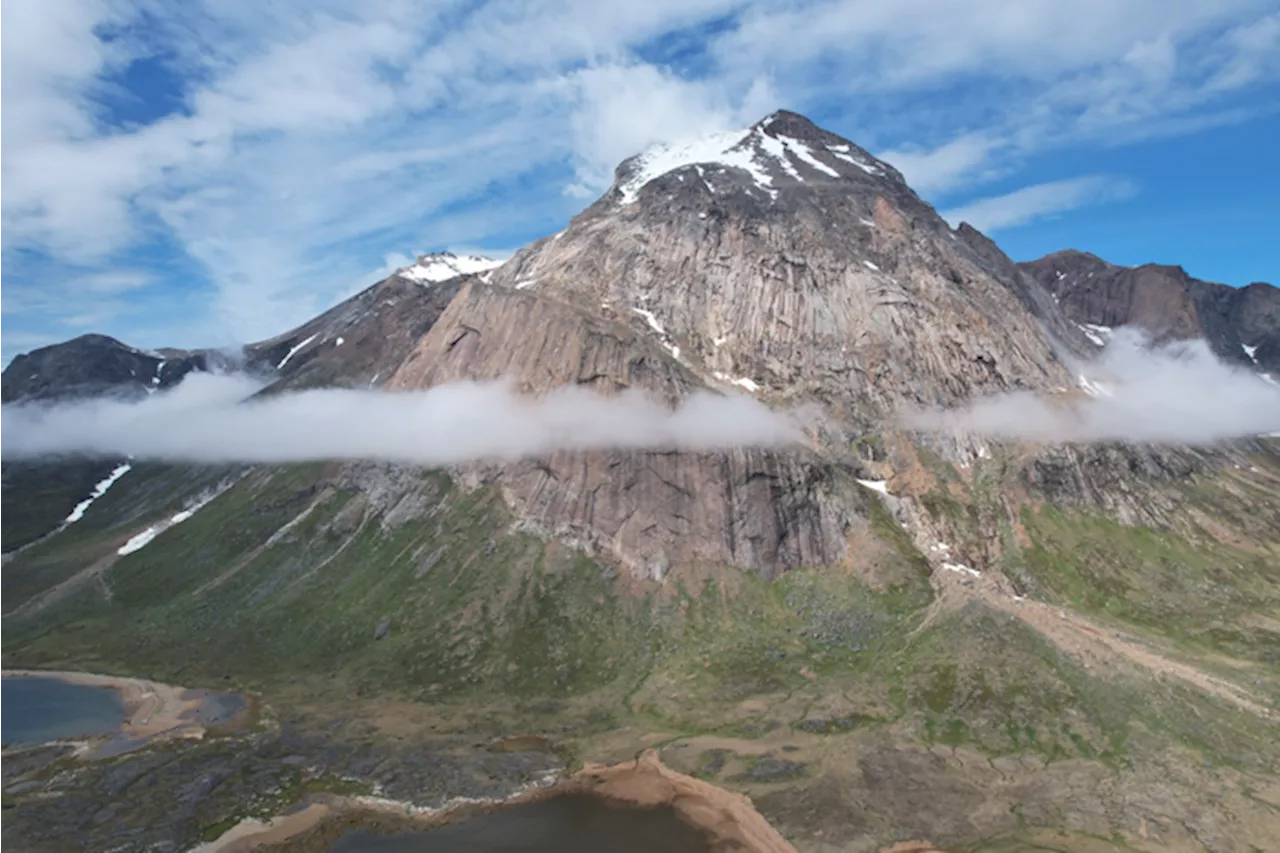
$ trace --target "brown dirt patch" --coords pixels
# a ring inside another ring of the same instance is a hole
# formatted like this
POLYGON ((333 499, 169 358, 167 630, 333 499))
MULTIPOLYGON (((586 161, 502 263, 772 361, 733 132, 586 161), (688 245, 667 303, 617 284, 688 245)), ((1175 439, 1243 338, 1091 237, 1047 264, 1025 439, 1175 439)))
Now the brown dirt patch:
POLYGON ((611 765, 587 765, 569 781, 571 788, 620 802, 642 806, 671 806, 682 819, 707 833, 714 851, 739 851, 743 853, 796 853, 795 849, 756 810, 750 799, 669 769, 662 764, 653 750, 647 750, 633 762, 611 765))

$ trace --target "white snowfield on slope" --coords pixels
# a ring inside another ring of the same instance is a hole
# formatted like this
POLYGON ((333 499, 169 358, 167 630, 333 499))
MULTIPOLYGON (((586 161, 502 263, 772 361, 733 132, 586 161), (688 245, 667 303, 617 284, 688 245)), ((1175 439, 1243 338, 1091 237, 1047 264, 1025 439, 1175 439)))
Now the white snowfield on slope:
POLYGON ((448 252, 421 256, 415 264, 397 271, 400 276, 422 284, 439 283, 463 275, 482 273, 500 266, 504 262, 477 255, 468 255, 458 256, 448 252))
POLYGON ((682 167, 691 165, 722 166, 741 169, 749 173, 757 185, 774 197, 776 193, 768 168, 774 166, 799 181, 806 180, 796 167, 798 163, 835 178, 841 174, 819 158, 818 153, 855 165, 869 174, 881 174, 881 169, 873 162, 868 162, 851 153, 849 145, 827 145, 820 151, 800 140, 782 135, 772 136, 766 133, 763 125, 747 129, 717 133, 678 143, 665 143, 652 146, 636 156, 633 175, 618 185, 623 204, 631 204, 637 199, 640 189, 657 178, 682 167))

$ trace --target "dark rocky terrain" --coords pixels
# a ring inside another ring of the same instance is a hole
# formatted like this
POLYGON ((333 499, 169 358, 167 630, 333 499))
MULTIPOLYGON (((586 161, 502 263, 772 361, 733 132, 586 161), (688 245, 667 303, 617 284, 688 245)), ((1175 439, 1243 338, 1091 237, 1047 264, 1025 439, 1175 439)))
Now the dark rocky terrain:
MULTIPOLYGON (((445 784, 386 760, 387 743, 409 755, 454 755, 503 735, 549 735, 566 760, 623 760, 656 743, 670 765, 747 794, 801 851, 869 851, 915 837, 976 850, 1256 850, 1280 835, 1277 719, 1280 679, 1280 447, 1257 437, 1202 448, 1114 443, 1047 446, 905 430, 895 416, 903 405, 956 405, 986 394, 1024 390, 1071 406, 1077 365, 1097 352, 1082 324, 1140 323, 1165 339, 1205 335, 1224 358, 1234 333, 1267 370, 1277 326, 1268 284, 1225 293, 1157 268, 1125 270, 1081 254, 1017 265, 972 227, 950 228, 889 165, 793 113, 779 112, 739 134, 652 150, 620 164, 613 187, 558 234, 534 242, 496 270, 442 280, 420 273, 396 274, 289 333, 245 348, 242 363, 274 394, 316 386, 421 391, 455 380, 507 377, 529 395, 578 384, 608 395, 637 387, 672 406, 698 389, 819 410, 802 445, 707 452, 564 451, 518 462, 433 469, 357 461, 214 467, 138 462, 77 521, 5 558, 5 664, 134 674, 194 686, 228 683, 307 721, 305 755, 351 751, 340 776, 379 784, 394 798, 477 791, 476 766, 505 784, 542 763, 464 764, 445 784), (118 551, 138 531, 213 494, 188 520, 131 554, 118 551)), ((213 774, 207 811, 171 805, 184 837, 215 833, 231 816, 263 815, 303 795, 274 733, 213 774), (243 780, 259 775, 288 795, 253 800, 243 780)), ((29 769, 6 799, 5 840, 18 845, 47 831, 62 805, 146 790, 143 781, 110 788, 111 764, 63 774, 29 769)), ((75 823, 74 837, 105 850, 121 814, 75 823)), ((14 389, 57 385, 49 355, 14 374, 14 389)), ((5 477, 6 550, 11 504, 35 493, 5 477)), ((199 746, 164 772, 204 772, 199 746)), ((86 494, 80 481, 63 489, 68 508, 86 494)), ((151 828, 152 811, 128 819, 151 828)))
POLYGON ((230 365, 231 358, 215 351, 167 350, 163 352, 138 350, 105 335, 88 334, 66 342, 19 355, 5 368, 0 386, 3 402, 40 401, 97 396, 137 397, 176 385, 192 370, 208 370, 219 365, 230 365))
POLYGON ((1280 371, 1280 288, 1259 281, 1239 289, 1190 277, 1181 267, 1151 264, 1134 267, 1116 266, 1088 253, 1068 250, 1019 265, 1057 298, 1065 314, 1076 323, 1110 327, 1133 325, 1146 329, 1156 341, 1204 338, 1217 356, 1227 362, 1274 372, 1280 371))

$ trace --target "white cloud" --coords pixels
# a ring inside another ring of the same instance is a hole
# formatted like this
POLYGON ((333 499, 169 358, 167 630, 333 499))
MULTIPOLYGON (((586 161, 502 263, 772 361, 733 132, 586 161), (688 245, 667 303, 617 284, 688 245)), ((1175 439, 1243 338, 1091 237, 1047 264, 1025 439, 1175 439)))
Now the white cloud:
POLYGON ((960 207, 942 212, 943 217, 954 226, 966 222, 981 231, 992 232, 1025 224, 1035 220, 1081 207, 1119 200, 1132 196, 1136 190, 1132 184, 1125 180, 1107 176, 1096 175, 1043 183, 1025 187, 1003 195, 980 199, 960 207))
POLYGON ((142 289, 151 285, 155 279, 152 273, 144 271, 122 269, 88 274, 76 283, 93 294, 112 295, 125 293, 142 289))
POLYGON ((911 427, 929 430, 954 430, 1037 441, 1129 441, 1201 444, 1280 430, 1280 390, 1252 373, 1220 363, 1202 339, 1151 347, 1143 332, 1128 328, 1117 329, 1097 362, 1079 367, 1093 385, 1106 391, 1066 404, 1024 392, 983 399, 961 409, 905 413, 903 421, 911 427))
POLYGON ((924 193, 947 190, 974 179, 976 173, 986 173, 983 177, 991 175, 990 159, 996 151, 1004 147, 1004 143, 980 133, 968 133, 930 150, 911 148, 879 152, 877 156, 897 168, 916 191, 924 193))
POLYGON ((578 181, 569 190, 577 197, 597 196, 611 184, 614 167, 622 160, 656 142, 699 136, 728 129, 735 121, 724 94, 704 84, 686 81, 646 64, 591 67, 575 75, 573 81, 580 93, 580 101, 573 113, 571 122, 579 164, 578 181))
MULTIPOLYGON (((557 229, 580 203, 563 198, 566 187, 589 194, 607 186, 615 163, 649 143, 752 122, 774 108, 841 103, 849 111, 833 129, 887 154, 923 192, 956 193, 1017 169, 1030 154, 1054 146, 1176 132, 1248 113, 1221 98, 1277 78, 1279 15, 1259 0, 1089 0, 1067 5, 1054 0, 937 2, 672 0, 625 3, 567 0, 474 4, 405 4, 400 0, 267 4, 125 0, 49 0, 5 5, 3 33, 3 217, 6 258, 6 323, 48 321, 50 308, 14 290, 38 289, 49 273, 15 275, 9 261, 19 248, 47 252, 53 267, 106 272, 136 267, 130 247, 169 239, 205 272, 212 286, 172 332, 228 341, 272 334, 325 307, 392 252, 407 252, 420 244, 484 244, 557 229), (137 57, 161 63, 182 84, 167 116, 133 125, 114 124, 103 102, 117 87, 107 79, 137 57)), ((141 333, 134 320, 118 319, 109 332, 141 333)), ((89 277, 67 286, 96 299, 89 277)), ((172 300, 179 288, 152 287, 172 300)))
POLYGON ((615 448, 708 450, 727 447, 786 445, 804 437, 798 423, 745 395, 725 396, 696 392, 671 411, 634 390, 609 398, 577 386, 564 386, 539 397, 522 396, 503 383, 454 383, 419 392, 390 393, 340 390, 311 391, 245 400, 260 386, 244 377, 193 374, 175 389, 132 402, 103 399, 51 406, 7 405, 3 408, 4 459, 66 453, 205 462, 276 462, 333 459, 376 459, 436 466, 483 459, 511 459, 542 455, 558 450, 615 448))

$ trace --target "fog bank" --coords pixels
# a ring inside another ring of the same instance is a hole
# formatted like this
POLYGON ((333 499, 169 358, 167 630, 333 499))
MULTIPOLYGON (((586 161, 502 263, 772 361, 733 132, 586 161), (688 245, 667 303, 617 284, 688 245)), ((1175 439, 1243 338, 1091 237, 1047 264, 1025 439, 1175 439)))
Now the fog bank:
POLYGON ((233 462, 290 462, 330 459, 371 459, 435 466, 475 460, 509 460, 557 451, 612 448, 701 450, 786 444, 804 438, 798 424, 749 397, 694 393, 672 411, 633 390, 609 398, 584 388, 565 386, 538 397, 517 394, 504 383, 457 383, 417 392, 315 390, 246 400, 260 387, 244 377, 192 374, 175 389, 132 402, 99 399, 54 405, 6 405, 3 409, 3 457, 7 459, 54 454, 78 454, 206 463, 233 462))
POLYGON ((1140 330, 1118 328, 1097 361, 1081 366, 1080 399, 1049 399, 1033 393, 1014 393, 985 398, 958 409, 913 411, 902 415, 906 426, 931 431, 952 430, 973 432, 994 437, 1053 442, 1115 440, 1192 444, 1208 444, 1221 440, 1280 431, 1280 388, 1258 374, 1220 362, 1202 339, 1152 346, 1140 330))

